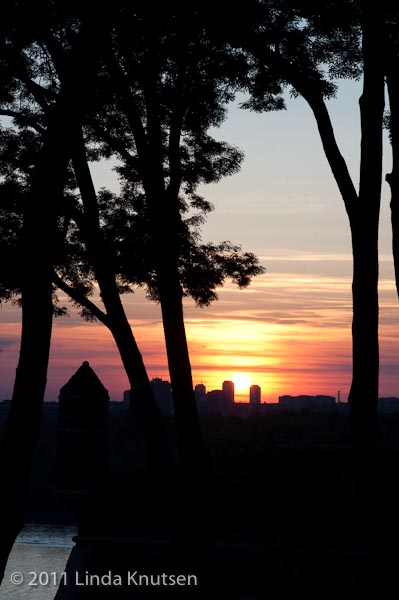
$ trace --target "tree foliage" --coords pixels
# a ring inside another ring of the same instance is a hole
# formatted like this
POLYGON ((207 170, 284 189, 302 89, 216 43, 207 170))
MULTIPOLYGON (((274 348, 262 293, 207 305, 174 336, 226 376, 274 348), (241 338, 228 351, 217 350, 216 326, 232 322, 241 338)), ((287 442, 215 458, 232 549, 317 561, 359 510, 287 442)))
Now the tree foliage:
MULTIPOLYGON (((234 83, 231 78, 237 58, 215 51, 198 23, 194 40, 184 32, 185 17, 176 10, 178 21, 164 15, 157 20, 159 53, 162 60, 155 68, 158 79, 157 103, 158 117, 162 123, 163 169, 166 186, 171 185, 172 174, 171 135, 179 138, 177 149, 179 181, 178 209, 182 217, 178 224, 179 270, 184 295, 191 295, 198 305, 204 306, 217 298, 216 289, 229 276, 241 287, 248 285, 252 277, 263 272, 255 256, 228 242, 220 244, 201 244, 200 229, 205 214, 214 208, 196 192, 200 184, 215 182, 239 169, 244 155, 236 148, 209 135, 209 128, 219 126, 225 116, 225 105, 234 95, 234 83), (172 131, 178 114, 180 120, 177 133, 172 131)), ((99 75, 99 89, 96 102, 86 119, 85 132, 88 157, 95 160, 118 154, 119 160, 116 169, 123 183, 120 196, 103 189, 97 194, 101 228, 107 244, 109 257, 118 279, 120 292, 132 291, 134 285, 147 286, 149 298, 159 300, 156 278, 156 252, 151 236, 151 213, 139 169, 140 158, 132 131, 115 87, 115 76, 118 82, 129 73, 134 73, 135 89, 129 89, 138 109, 142 130, 148 134, 148 93, 146 81, 149 57, 154 36, 146 10, 140 15, 125 5, 116 17, 111 30, 113 57, 107 60, 107 51, 99 75), (133 39, 127 29, 127 22, 137 34, 133 39)), ((1 105, 0 110, 6 120, 1 131, 0 150, 2 238, 10 251, 17 244, 24 197, 46 125, 46 118, 55 100, 62 72, 62 53, 68 51, 74 34, 74 20, 70 19, 63 28, 54 31, 44 40, 34 42, 25 50, 14 78, 13 91, 1 105)), ((63 209, 58 218, 58 245, 56 267, 59 275, 86 297, 94 292, 94 275, 87 256, 80 227, 84 215, 74 173, 70 168, 63 209)), ((18 265, 7 262, 1 275, 3 300, 18 293, 18 265)), ((89 315, 87 309, 83 308, 84 317, 89 315)), ((16 249, 11 255, 18 260, 16 249)))

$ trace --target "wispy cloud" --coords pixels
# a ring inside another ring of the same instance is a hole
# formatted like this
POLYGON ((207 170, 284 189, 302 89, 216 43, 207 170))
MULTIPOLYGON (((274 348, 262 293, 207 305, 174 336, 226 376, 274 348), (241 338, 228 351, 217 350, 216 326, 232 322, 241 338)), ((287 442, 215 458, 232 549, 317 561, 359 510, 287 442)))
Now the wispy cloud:
MULTIPOLYGON (((350 255, 306 256, 289 257, 276 254, 272 260, 285 260, 290 269, 269 273, 256 279, 247 290, 239 290, 230 283, 219 291, 219 301, 204 309, 199 309, 189 300, 185 301, 186 323, 195 384, 202 381, 211 389, 220 387, 222 381, 231 377, 234 370, 250 372, 253 381, 262 387, 264 400, 276 401, 278 395, 285 393, 322 393, 335 394, 339 388, 344 398, 349 390, 351 375, 351 322, 352 318, 351 277, 348 273, 338 274, 297 273, 290 265, 306 259, 311 264, 321 264, 320 260, 333 262, 340 261, 350 267, 350 255)), ((114 399, 120 399, 122 391, 128 386, 117 349, 110 333, 103 325, 83 322, 73 310, 69 318, 55 320, 49 373, 47 398, 56 398, 60 388, 85 359, 90 361, 114 399)), ((166 354, 159 306, 147 301, 143 290, 123 298, 127 313, 150 376, 168 377, 166 354)), ((392 278, 382 277, 380 285, 380 302, 381 394, 399 394, 399 304, 392 278)), ((2 308, 3 325, 0 346, 5 350, 0 356, 0 397, 10 396, 18 356, 20 327, 20 311, 14 307, 2 308)))

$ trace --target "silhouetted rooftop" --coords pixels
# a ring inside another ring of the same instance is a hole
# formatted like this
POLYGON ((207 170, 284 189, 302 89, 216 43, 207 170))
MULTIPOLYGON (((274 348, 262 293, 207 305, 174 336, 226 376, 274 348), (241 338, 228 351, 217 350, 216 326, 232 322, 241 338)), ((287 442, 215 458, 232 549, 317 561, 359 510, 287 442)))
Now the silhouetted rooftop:
POLYGON ((60 396, 74 396, 84 394, 88 392, 92 394, 108 395, 108 391, 104 386, 90 365, 88 361, 84 361, 76 372, 60 390, 60 396))

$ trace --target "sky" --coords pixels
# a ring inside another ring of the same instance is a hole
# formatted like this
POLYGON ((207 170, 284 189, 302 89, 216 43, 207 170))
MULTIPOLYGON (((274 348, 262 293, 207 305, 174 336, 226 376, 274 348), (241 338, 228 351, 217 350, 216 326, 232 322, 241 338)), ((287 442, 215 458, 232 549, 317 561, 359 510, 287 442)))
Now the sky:
MULTIPOLYGON (((203 186, 200 191, 215 207, 203 229, 203 241, 229 240, 258 255, 267 273, 254 279, 249 288, 240 290, 229 283, 219 291, 219 300, 206 309, 197 308, 191 300, 185 300, 185 313, 194 384, 204 383, 208 390, 221 388, 223 380, 238 379, 237 374, 246 373, 252 383, 262 386, 262 402, 276 402, 281 394, 328 394, 347 399, 351 378, 351 285, 352 269, 349 227, 343 204, 325 158, 311 112, 304 100, 287 98, 287 111, 257 114, 240 109, 237 102, 230 106, 227 120, 214 136, 238 146, 246 154, 241 172, 216 184, 203 186)), ((71 307, 70 316, 55 319, 46 400, 56 400, 61 387, 84 361, 88 360, 109 391, 112 400, 121 400, 123 391, 128 386, 114 342, 103 324, 84 323, 71 307)), ((383 188, 380 235, 380 396, 399 395, 398 343, 399 307, 394 284, 389 216, 389 189, 384 181, 383 188)), ((124 296, 124 304, 150 376, 169 380, 159 307, 148 301, 142 291, 124 296)), ((360 136, 358 102, 360 83, 344 82, 339 85, 338 98, 328 102, 337 137, 356 186, 358 181, 360 136)), ((0 400, 11 397, 19 347, 20 312, 14 305, 3 305, 0 309, 1 330, 0 343, 0 400)), ((93 165, 95 186, 117 189, 117 181, 110 162, 93 165)), ((386 140, 384 173, 390 170, 390 149, 386 140)), ((248 400, 247 380, 245 389, 236 391, 237 400, 248 400)))

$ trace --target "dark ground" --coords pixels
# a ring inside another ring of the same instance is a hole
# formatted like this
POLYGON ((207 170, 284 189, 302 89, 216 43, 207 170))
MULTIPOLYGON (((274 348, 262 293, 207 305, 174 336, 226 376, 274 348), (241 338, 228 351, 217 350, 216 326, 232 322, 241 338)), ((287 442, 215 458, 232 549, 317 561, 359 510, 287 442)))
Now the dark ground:
MULTIPOLYGON (((219 584, 218 596, 223 598, 284 600, 290 598, 346 600, 353 598, 385 598, 386 557, 381 547, 381 565, 367 554, 367 543, 358 517, 353 487, 347 414, 325 415, 269 415, 247 418, 209 415, 203 418, 204 435, 213 457, 213 474, 212 483, 203 502, 215 522, 217 549, 212 561, 219 584)), ((161 503, 156 488, 146 474, 142 443, 131 440, 129 421, 123 411, 111 415, 109 433, 110 460, 97 501, 89 499, 92 531, 100 532, 104 539, 129 538, 130 542, 121 553, 120 543, 107 542, 89 555, 80 545, 80 556, 86 555, 86 570, 103 562, 103 569, 157 571, 165 569, 190 568, 189 551, 182 563, 182 553, 175 552, 169 542, 168 515, 161 503)), ((34 467, 27 520, 41 522, 69 522, 74 519, 74 503, 64 495, 56 493, 54 418, 45 419, 34 467)), ((381 418, 385 439, 380 451, 380 464, 385 474, 386 489, 385 500, 387 506, 398 506, 399 417, 392 415, 381 418)), ((211 598, 209 587, 204 591, 182 589, 128 592, 126 596, 107 590, 91 592, 80 590, 73 598, 166 598, 211 598)), ((398 526, 381 518, 382 540, 389 540, 398 526)))

